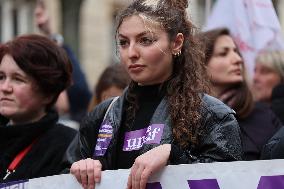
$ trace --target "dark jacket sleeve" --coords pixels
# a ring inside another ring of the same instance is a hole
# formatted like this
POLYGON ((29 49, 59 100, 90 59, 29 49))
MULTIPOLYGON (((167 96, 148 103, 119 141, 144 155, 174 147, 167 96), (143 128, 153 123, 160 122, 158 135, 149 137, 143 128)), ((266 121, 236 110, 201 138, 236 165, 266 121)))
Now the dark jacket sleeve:
POLYGON ((85 114, 86 116, 86 111, 87 109, 92 95, 89 89, 87 81, 84 73, 77 58, 71 48, 65 44, 64 43, 63 48, 66 52, 72 64, 72 68, 73 68, 72 72, 72 76, 73 84, 67 89, 68 99, 69 97, 70 110, 71 118, 80 123, 85 114))
POLYGON ((192 146, 186 150, 181 149, 176 145, 172 145, 172 148, 170 156, 170 160, 171 164, 194 163, 202 163, 220 161, 220 162, 241 160, 243 154, 241 145, 240 130, 239 126, 235 117, 235 112, 224 104, 214 99, 209 100, 209 104, 207 103, 204 108, 202 112, 202 118, 203 116, 202 125, 203 131, 200 135, 199 139, 199 143, 194 147, 192 146))
POLYGON ((64 160, 66 167, 66 168, 70 168, 72 164, 73 163, 82 159, 91 158, 93 157, 93 154, 96 143, 99 130, 101 124, 103 120, 104 115, 111 101, 112 100, 108 100, 104 102, 96 106, 96 107, 92 112, 88 113, 86 117, 81 121, 79 132, 69 146, 65 155, 64 160))
POLYGON ((275 135, 270 139, 266 145, 264 145, 261 155, 261 159, 284 159, 284 127, 281 127, 279 131, 275 133, 275 135))

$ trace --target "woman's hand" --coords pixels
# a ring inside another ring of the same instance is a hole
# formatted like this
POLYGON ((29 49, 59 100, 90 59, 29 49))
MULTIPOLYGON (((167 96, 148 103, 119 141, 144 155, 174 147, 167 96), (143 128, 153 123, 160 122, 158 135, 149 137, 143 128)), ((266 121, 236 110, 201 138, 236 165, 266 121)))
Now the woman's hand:
POLYGON ((70 171, 70 173, 74 175, 78 181, 79 182, 81 183, 84 189, 94 189, 95 187, 95 183, 96 183, 100 182, 101 178, 101 173, 102 165, 99 160, 95 160, 88 158, 87 159, 81 160, 76 162, 72 164, 70 171))
POLYGON ((166 144, 156 147, 149 151, 137 157, 131 169, 131 170, 130 174, 128 178, 127 189, 144 189, 146 188, 146 184, 150 175, 155 172, 156 172, 165 166, 166 166, 167 162, 168 161, 171 149, 171 145, 169 144, 166 144))

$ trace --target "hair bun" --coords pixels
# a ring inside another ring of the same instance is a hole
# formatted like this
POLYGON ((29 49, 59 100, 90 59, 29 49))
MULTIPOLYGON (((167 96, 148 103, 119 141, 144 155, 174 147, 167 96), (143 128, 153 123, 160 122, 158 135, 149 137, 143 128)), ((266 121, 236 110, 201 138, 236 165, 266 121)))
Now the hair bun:
POLYGON ((158 7, 164 7, 164 5, 168 5, 165 7, 170 7, 170 8, 172 7, 182 11, 186 11, 185 10, 188 6, 188 0, 143 0, 142 2, 138 0, 136 2, 140 3, 145 6, 149 6, 154 8, 154 9, 158 7))
POLYGON ((186 10, 184 9, 188 8, 188 0, 167 0, 165 1, 170 3, 169 4, 173 7, 175 7, 181 10, 186 10))

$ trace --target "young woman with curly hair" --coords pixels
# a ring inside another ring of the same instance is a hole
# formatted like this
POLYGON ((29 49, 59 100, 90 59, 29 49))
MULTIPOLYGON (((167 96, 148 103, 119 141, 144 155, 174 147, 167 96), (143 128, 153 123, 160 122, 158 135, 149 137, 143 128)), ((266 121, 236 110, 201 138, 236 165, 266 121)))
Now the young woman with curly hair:
POLYGON ((77 153, 69 154, 74 162, 71 167, 71 172, 85 188, 94 187, 95 183, 100 182, 102 170, 113 169, 131 168, 127 188, 145 188, 149 176, 168 164, 173 164, 240 160, 242 155, 239 128, 234 115, 234 111, 218 100, 205 94, 206 87, 205 76, 204 57, 194 36, 195 29, 186 14, 187 0, 135 0, 118 16, 117 34, 118 50, 121 61, 132 80, 129 86, 116 101, 106 101, 96 107, 82 123, 78 140, 73 142, 77 153))

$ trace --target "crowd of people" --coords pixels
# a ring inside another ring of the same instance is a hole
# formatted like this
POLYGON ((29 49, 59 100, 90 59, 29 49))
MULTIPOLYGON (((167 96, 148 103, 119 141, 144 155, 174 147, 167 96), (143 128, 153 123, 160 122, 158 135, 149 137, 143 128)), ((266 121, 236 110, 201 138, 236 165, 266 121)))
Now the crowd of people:
POLYGON ((167 165, 219 162, 284 158, 284 88, 284 51, 262 51, 256 59, 254 75, 251 83, 247 80, 246 64, 229 30, 225 28, 218 28, 200 33, 187 16, 188 0, 159 0, 155 1, 135 0, 118 14, 115 37, 120 63, 112 64, 105 69, 94 89, 92 99, 85 78, 73 53, 68 48, 52 38, 50 33, 44 5, 39 0, 35 12, 38 25, 44 32, 46 36, 35 34, 18 36, 10 41, 0 45, 0 183, 47 176, 69 172, 74 175, 84 188, 92 188, 103 179, 101 172, 105 170, 130 169, 127 185, 128 189, 144 189, 150 176, 167 165), (81 124, 78 130, 58 121, 67 114, 73 120, 81 124))

